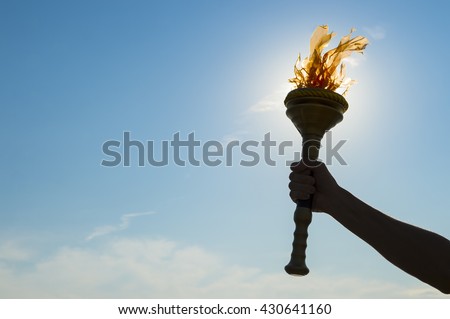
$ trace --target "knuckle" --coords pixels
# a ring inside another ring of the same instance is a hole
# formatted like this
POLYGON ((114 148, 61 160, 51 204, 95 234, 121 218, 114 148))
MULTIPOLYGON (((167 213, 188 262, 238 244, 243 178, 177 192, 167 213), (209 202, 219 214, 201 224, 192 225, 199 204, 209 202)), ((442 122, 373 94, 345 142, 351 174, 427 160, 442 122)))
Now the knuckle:
POLYGON ((290 191, 289 195, 291 199, 295 202, 297 198, 295 195, 296 194, 292 191, 290 191))
POLYGON ((294 172, 291 172, 289 175, 289 179, 292 181, 293 180, 295 176, 294 172))
POLYGON ((289 181, 288 188, 293 191, 294 190, 297 188, 295 187, 296 185, 292 180, 290 183, 289 181))

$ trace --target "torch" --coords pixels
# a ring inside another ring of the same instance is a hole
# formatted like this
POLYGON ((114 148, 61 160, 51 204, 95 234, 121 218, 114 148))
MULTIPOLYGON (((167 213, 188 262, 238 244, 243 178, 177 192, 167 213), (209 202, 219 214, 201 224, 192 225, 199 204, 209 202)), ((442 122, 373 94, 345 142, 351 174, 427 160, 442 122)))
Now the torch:
MULTIPOLYGON (((302 161, 307 165, 313 165, 318 158, 321 140, 326 132, 342 121, 344 112, 349 108, 344 96, 348 89, 355 81, 345 77, 345 65, 341 63, 344 58, 349 56, 353 52, 362 53, 368 43, 367 39, 361 36, 351 38, 353 28, 348 35, 343 37, 337 47, 323 54, 321 53, 335 34, 328 32, 328 25, 317 27, 312 36, 310 43, 310 56, 301 61, 300 54, 294 67, 295 77, 288 80, 296 85, 296 89, 289 92, 284 102, 286 107, 286 115, 293 123, 302 137, 302 161), (339 89, 344 89, 342 95, 334 91, 339 89)), ((288 274, 302 276, 307 275, 309 270, 305 263, 308 232, 308 227, 312 219, 312 196, 307 200, 297 200, 297 205, 294 215, 295 229, 290 262, 285 266, 285 270, 288 274)))

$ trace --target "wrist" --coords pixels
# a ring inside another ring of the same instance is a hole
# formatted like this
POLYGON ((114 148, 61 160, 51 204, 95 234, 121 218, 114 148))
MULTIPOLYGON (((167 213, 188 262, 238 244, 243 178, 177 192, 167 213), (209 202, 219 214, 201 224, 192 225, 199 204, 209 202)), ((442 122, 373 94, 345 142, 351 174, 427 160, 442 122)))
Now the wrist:
POLYGON ((335 217, 342 209, 345 205, 345 202, 348 197, 349 193, 343 188, 338 185, 337 186, 328 197, 327 206, 324 211, 330 215, 330 216, 335 217))

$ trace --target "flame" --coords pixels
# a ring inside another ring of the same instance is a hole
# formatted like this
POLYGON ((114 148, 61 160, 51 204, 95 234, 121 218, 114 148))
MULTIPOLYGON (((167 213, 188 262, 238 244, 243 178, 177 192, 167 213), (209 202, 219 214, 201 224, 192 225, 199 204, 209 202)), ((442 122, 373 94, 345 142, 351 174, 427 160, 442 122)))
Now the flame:
POLYGON ((356 30, 352 28, 349 34, 343 37, 337 47, 322 54, 323 49, 328 46, 331 39, 335 36, 334 32, 328 34, 328 26, 324 25, 316 28, 310 40, 310 55, 301 61, 300 53, 294 66, 295 77, 290 79, 289 82, 294 83, 298 89, 307 87, 314 88, 321 88, 335 91, 338 89, 344 89, 342 96, 346 94, 351 85, 357 82, 345 76, 346 65, 342 63, 343 59, 349 56, 354 52, 361 54, 368 44, 368 39, 362 36, 357 36, 351 39, 351 35, 356 30))

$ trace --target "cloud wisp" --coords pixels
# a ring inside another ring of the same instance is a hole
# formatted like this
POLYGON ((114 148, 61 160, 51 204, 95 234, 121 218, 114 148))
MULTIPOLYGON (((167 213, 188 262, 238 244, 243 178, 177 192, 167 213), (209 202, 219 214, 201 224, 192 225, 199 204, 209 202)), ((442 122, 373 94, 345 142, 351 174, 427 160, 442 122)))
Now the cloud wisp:
POLYGON ((364 27, 363 30, 368 33, 368 35, 372 38, 376 40, 381 40, 385 38, 386 36, 386 30, 382 26, 376 25, 378 26, 370 27, 364 27))
POLYGON ((89 241, 97 237, 107 235, 111 233, 121 231, 126 229, 129 227, 131 219, 138 217, 146 216, 155 214, 155 212, 142 212, 138 213, 130 213, 122 215, 120 219, 120 224, 114 225, 107 225, 96 227, 91 234, 89 234, 84 240, 89 241))
POLYGON ((248 110, 249 113, 259 113, 270 112, 278 108, 280 109, 284 109, 283 102, 288 92, 293 89, 292 84, 288 83, 286 79, 286 83, 282 84, 277 90, 270 94, 266 96, 251 106, 248 110))

